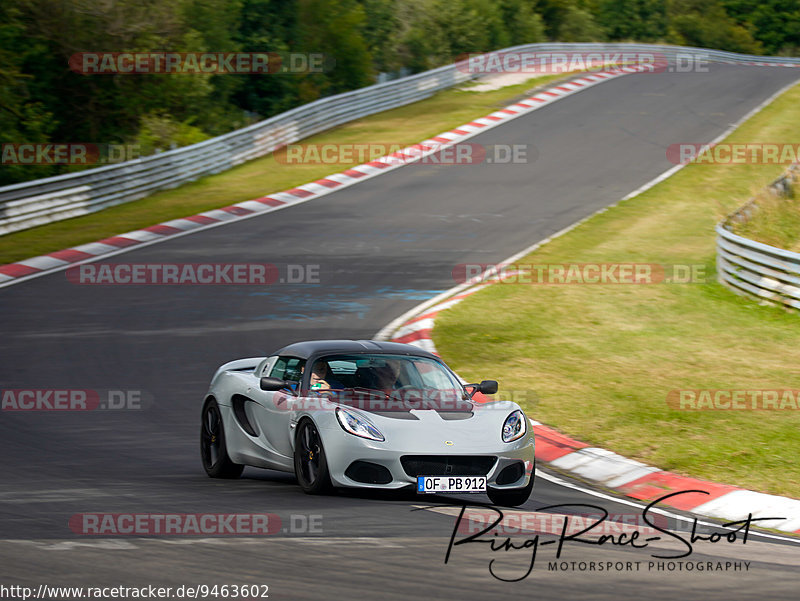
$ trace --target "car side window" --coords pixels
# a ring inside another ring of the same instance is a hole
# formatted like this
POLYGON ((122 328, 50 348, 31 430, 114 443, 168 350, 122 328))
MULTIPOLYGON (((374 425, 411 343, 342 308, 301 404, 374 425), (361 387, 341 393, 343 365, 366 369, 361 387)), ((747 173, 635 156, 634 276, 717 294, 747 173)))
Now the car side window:
POLYGON ((441 369, 435 369, 432 365, 422 362, 415 362, 414 364, 426 388, 427 387, 442 390, 450 388, 452 384, 441 369))
POLYGON ((294 357, 279 357, 271 371, 269 376, 276 378, 294 382, 299 382, 302 376, 305 360, 294 357))
POLYGON ((256 370, 256 377, 262 377, 270 375, 275 364, 278 358, 274 356, 266 358, 263 362, 263 366, 261 365, 258 366, 256 370))

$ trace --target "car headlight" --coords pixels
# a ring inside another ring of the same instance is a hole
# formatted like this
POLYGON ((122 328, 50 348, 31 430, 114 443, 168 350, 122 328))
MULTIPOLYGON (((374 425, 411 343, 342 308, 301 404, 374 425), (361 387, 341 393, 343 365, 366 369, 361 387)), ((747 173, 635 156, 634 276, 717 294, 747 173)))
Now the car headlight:
POLYGON ((383 442, 385 439, 381 432, 372 424, 366 419, 338 406, 335 411, 337 419, 344 430, 353 435, 377 441, 383 442))
POLYGON ((504 442, 511 442, 520 438, 525 434, 527 430, 526 419, 521 410, 516 410, 507 417, 503 425, 502 432, 502 438, 504 442))

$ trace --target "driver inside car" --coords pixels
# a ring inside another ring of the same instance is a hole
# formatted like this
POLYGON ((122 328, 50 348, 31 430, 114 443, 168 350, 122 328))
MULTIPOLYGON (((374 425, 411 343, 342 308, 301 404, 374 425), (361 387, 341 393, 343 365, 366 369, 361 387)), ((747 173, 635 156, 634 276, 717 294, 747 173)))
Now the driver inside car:
POLYGON ((334 378, 328 362, 324 360, 319 360, 314 363, 310 379, 310 388, 317 391, 322 390, 332 390, 343 389, 345 386, 334 378))

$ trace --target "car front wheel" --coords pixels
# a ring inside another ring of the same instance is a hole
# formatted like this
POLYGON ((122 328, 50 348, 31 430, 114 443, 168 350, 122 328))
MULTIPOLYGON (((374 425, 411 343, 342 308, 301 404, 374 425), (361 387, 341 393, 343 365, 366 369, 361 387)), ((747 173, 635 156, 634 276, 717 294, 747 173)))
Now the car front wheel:
POLYGON ((330 491, 331 485, 325 452, 320 435, 314 423, 309 419, 305 419, 298 424, 296 435, 294 457, 295 474, 303 491, 309 494, 323 494, 330 491))

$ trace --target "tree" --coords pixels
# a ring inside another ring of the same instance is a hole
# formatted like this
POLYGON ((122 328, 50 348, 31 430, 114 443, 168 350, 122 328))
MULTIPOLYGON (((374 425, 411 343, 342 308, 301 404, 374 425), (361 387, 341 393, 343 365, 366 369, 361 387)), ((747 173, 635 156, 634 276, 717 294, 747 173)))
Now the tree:
POLYGON ((645 42, 658 41, 664 39, 667 33, 668 23, 666 3, 664 0, 601 0, 598 6, 598 23, 605 31, 610 40, 633 40, 645 42))
POLYGON ((566 6, 563 19, 558 30, 558 37, 559 41, 568 42, 595 42, 602 41, 605 37, 604 31, 596 22, 592 13, 588 8, 583 8, 573 2, 568 2, 566 6))
POLYGON ((326 73, 311 73, 301 78, 300 100, 306 102, 323 95, 333 94, 362 87, 373 82, 372 60, 362 32, 366 21, 362 6, 355 0, 298 0, 298 41, 296 50, 324 55, 332 67, 326 73))
MULTIPOLYGON (((297 18, 296 3, 290 0, 244 0, 242 7, 236 40, 240 48, 249 52, 271 52, 284 56, 297 41, 297 18)), ((240 76, 241 84, 234 96, 235 105, 259 117, 267 117, 287 110, 299 104, 299 85, 301 76, 290 73, 271 73, 240 76)))
POLYGON ((544 23, 540 15, 535 12, 535 3, 530 0, 501 0, 499 4, 503 21, 507 27, 510 45, 517 45, 544 42, 546 38, 544 30, 544 23))
MULTIPOLYGON (((34 81, 32 76, 23 72, 25 62, 35 58, 40 50, 30 47, 25 42, 25 26, 22 20, 21 13, 15 3, 10 1, 0 4, 0 131, 2 135, 1 143, 38 143, 47 142, 51 133, 55 128, 55 124, 43 104, 35 98, 31 92, 34 81)), ((52 166, 33 166, 9 164, 3 164, 0 168, 0 186, 55 174, 62 170, 52 166)))
POLYGON ((723 0, 723 5, 727 13, 740 25, 746 28, 756 40, 762 44, 766 53, 771 54, 800 55, 800 3, 796 0, 723 0))
POLYGON ((387 73, 397 71, 403 67, 399 52, 400 38, 398 34, 401 26, 400 19, 398 15, 398 3, 394 0, 360 0, 365 17, 363 29, 363 35, 369 52, 372 58, 374 70, 380 73, 387 73))
POLYGON ((669 7, 670 25, 669 41, 677 44, 713 48, 735 52, 758 54, 763 51, 761 44, 755 40, 746 28, 737 24, 726 12, 719 0, 674 0, 669 7))
MULTIPOLYGON (((144 150, 188 144, 281 112, 324 96, 373 84, 376 73, 425 70, 452 62, 461 55, 551 39, 566 42, 613 40, 660 41, 749 53, 800 54, 800 0, 169 0, 2 0, 0 7, 0 129, 6 142, 141 143, 144 150), (321 54, 328 59, 322 72, 251 74, 137 74, 87 75, 69 70, 69 57, 80 52, 156 52, 268 52, 283 55, 321 54)), ((0 184, 60 173, 65 167, 2 166, 0 184)))

